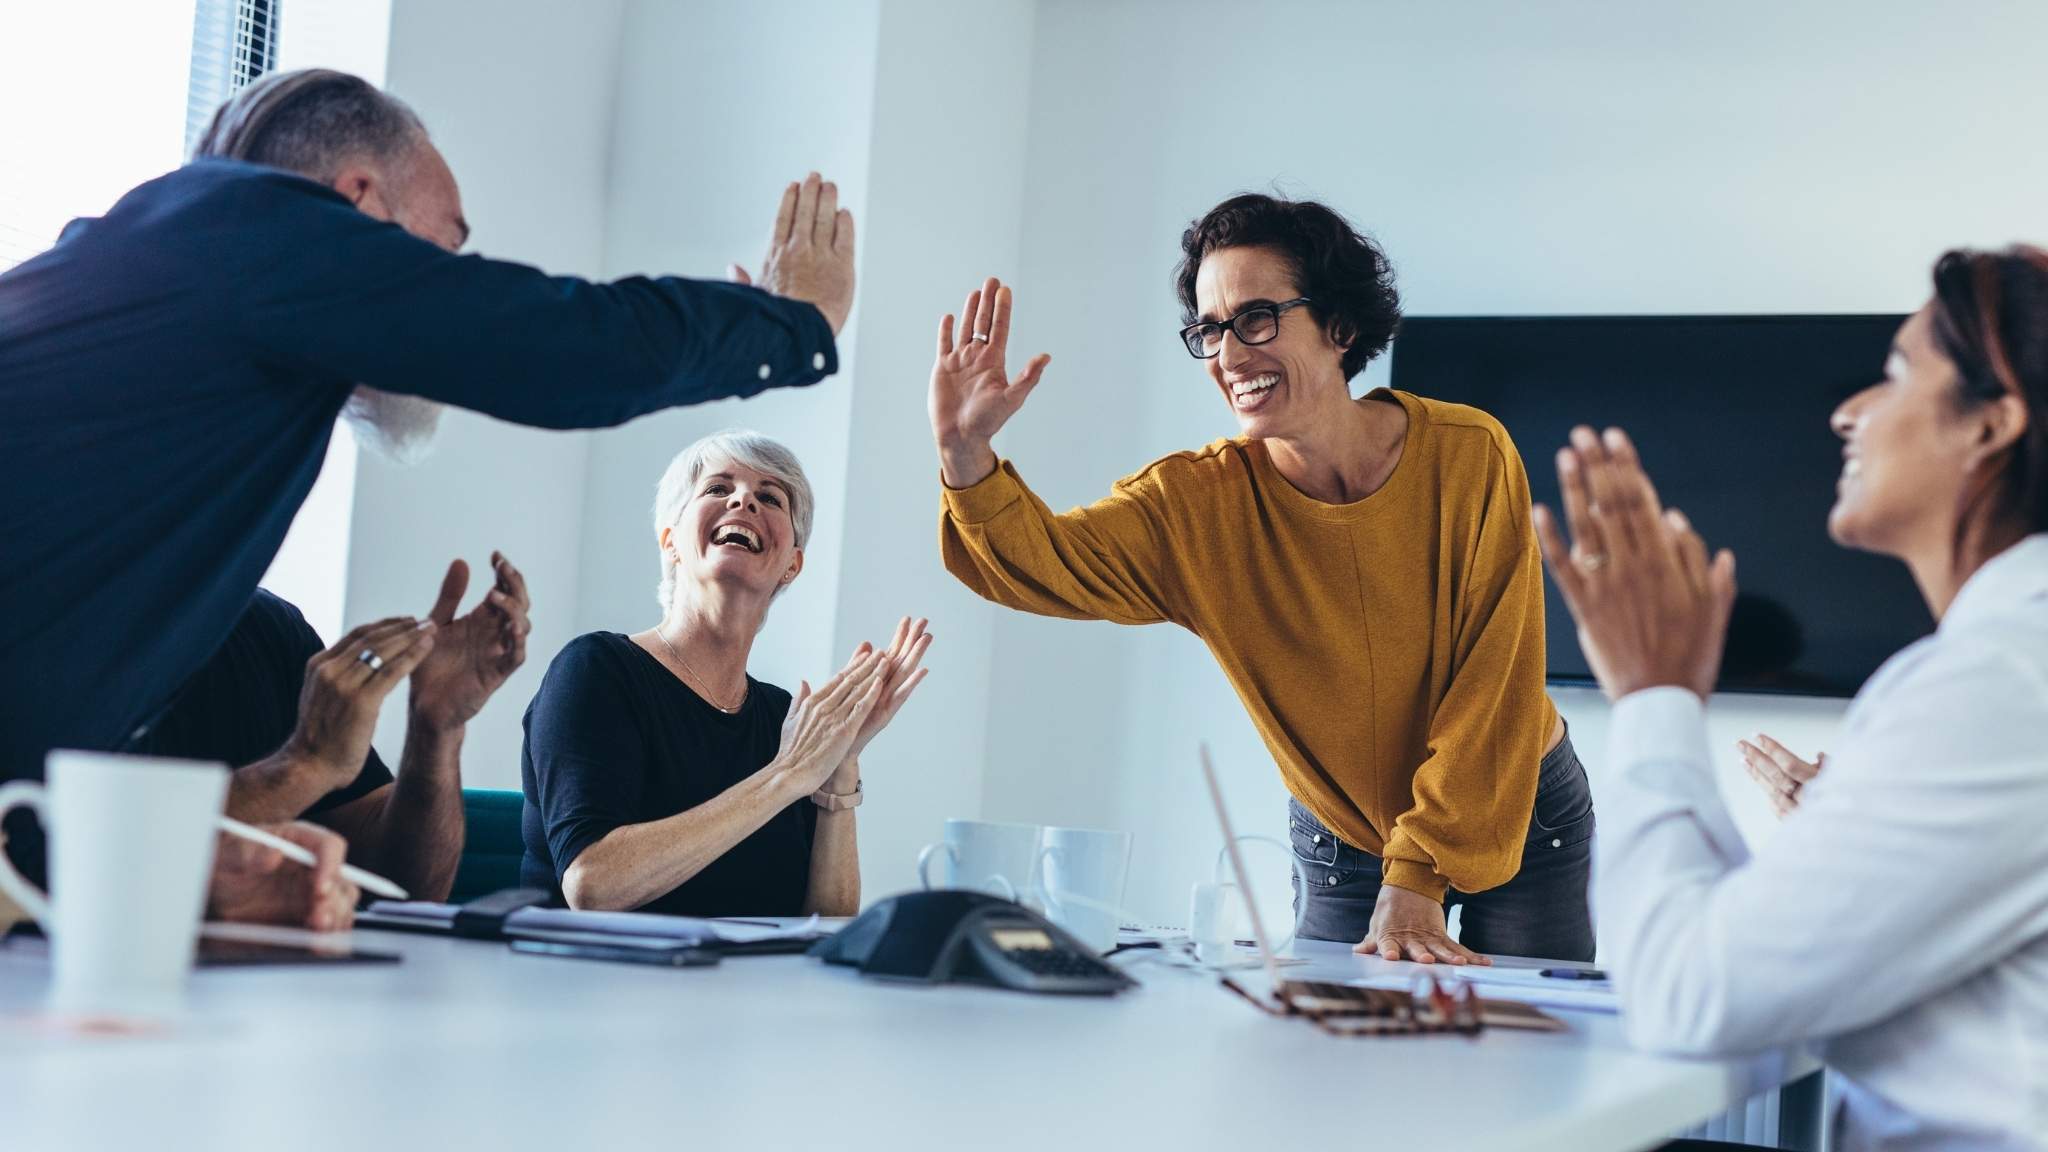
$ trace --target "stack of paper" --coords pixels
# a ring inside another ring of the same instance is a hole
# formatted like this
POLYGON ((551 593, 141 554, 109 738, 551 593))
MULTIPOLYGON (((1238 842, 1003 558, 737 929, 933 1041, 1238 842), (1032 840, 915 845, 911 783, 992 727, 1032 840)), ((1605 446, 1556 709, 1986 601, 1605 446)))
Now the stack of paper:
MULTIPOLYGON (((679 945, 750 944, 781 940, 819 939, 834 928, 815 915, 807 919, 715 920, 632 912, 604 912, 528 907, 508 915, 503 925, 506 936, 562 942, 588 942, 666 947, 679 945)), ((358 918, 359 927, 450 932, 458 905, 418 901, 375 901, 358 918)))
MULTIPOLYGON (((1610 1013, 1618 1012, 1618 1003, 1611 983, 1605 980, 1570 980, 1543 976, 1540 969, 1502 966, 1460 966, 1434 965, 1431 974, 1460 979, 1472 984, 1480 997, 1548 1007, 1610 1013)), ((1385 973, 1347 981, 1353 986, 1398 990, 1412 990, 1415 971, 1404 973, 1385 973)))
POLYGON ((760 943, 765 941, 815 939, 826 933, 819 916, 783 924, 702 919, 646 913, 584 911, 533 907, 519 910, 506 918, 505 929, 508 936, 569 942, 643 943, 654 946, 760 943))

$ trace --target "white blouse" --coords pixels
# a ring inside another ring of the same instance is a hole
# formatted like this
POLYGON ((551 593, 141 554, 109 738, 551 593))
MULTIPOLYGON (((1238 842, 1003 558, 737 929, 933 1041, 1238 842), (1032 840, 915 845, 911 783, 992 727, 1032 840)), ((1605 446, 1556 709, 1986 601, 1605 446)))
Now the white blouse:
POLYGON ((1844 1082, 1837 1146, 1858 1152, 1939 1149, 2048 1149, 2048 535, 2033 535, 1986 564, 1964 585, 1936 632, 1890 659, 1857 695, 1822 774, 1802 790, 1800 805, 1752 857, 1716 793, 1700 698, 1681 688, 1658 688, 1631 694, 1616 705, 1608 761, 1593 776, 1600 820, 1593 886, 1603 957, 1615 974, 1627 1034, 1638 1046, 1685 1054, 1736 1054, 1812 1041, 1844 1082))

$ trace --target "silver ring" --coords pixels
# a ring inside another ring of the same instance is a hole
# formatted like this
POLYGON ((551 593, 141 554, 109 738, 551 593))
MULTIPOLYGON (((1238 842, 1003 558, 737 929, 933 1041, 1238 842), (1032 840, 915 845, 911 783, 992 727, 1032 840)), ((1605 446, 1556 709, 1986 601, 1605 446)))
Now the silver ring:
POLYGON ((380 671, 384 665, 383 659, 372 649, 366 647, 357 657, 358 661, 364 664, 374 673, 380 671))
POLYGON ((1601 553, 1582 553, 1573 557, 1573 563, 1586 573, 1596 572, 1608 563, 1608 556, 1601 553))
POLYGON ((989 334, 976 332, 972 334, 971 339, 977 342, 984 343, 989 343, 991 338, 989 334))

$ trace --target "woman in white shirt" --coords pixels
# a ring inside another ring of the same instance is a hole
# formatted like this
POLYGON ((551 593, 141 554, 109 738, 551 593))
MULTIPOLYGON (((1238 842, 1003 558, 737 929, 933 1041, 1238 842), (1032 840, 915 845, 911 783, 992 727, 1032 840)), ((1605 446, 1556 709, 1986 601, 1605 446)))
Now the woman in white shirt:
POLYGON ((1940 624, 1935 634, 1895 655, 1858 693, 1824 772, 1805 784, 1776 836, 1753 854, 1746 850, 1716 792, 1702 718, 1736 585, 1732 554, 1712 557, 1678 510, 1663 510, 1625 435, 1579 428, 1557 460, 1571 547, 1546 509, 1535 517, 1546 558, 1614 711, 1609 757, 1593 774, 1603 818, 1593 889, 1604 956, 1614 971, 1628 1034, 1638 1045, 1682 1054, 1738 1054, 1816 1040, 1842 1086, 1838 1146, 1856 1150, 2048 1148, 2048 779, 2048 251, 2018 247, 2001 253, 1949 252, 1934 266, 1934 297, 1900 328, 1880 381, 1848 400, 1832 417, 1846 457, 1828 527, 1836 542, 1904 560, 1940 624))

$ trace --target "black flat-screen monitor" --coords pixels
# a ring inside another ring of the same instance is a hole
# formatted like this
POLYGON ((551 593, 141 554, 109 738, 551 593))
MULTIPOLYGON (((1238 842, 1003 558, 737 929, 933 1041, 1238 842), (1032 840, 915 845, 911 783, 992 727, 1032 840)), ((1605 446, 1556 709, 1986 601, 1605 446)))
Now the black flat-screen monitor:
MULTIPOLYGON (((1886 658, 1933 629, 1931 616, 1902 563, 1833 544, 1825 528, 1841 465, 1840 442, 1829 428, 1828 416, 1843 399, 1879 378, 1900 315, 1777 316, 1426 317, 1405 318, 1392 351, 1392 385, 1418 395, 1475 406, 1501 421, 1523 456, 1534 500, 1558 509, 1554 454, 1575 424, 1618 425, 1631 434, 1666 506, 1682 508, 1712 548, 1731 547, 1737 555, 1739 589, 1718 691, 1850 696, 1886 658)), ((1591 673, 1562 600, 1546 578, 1548 667, 1553 683, 1590 684, 1591 673)))

